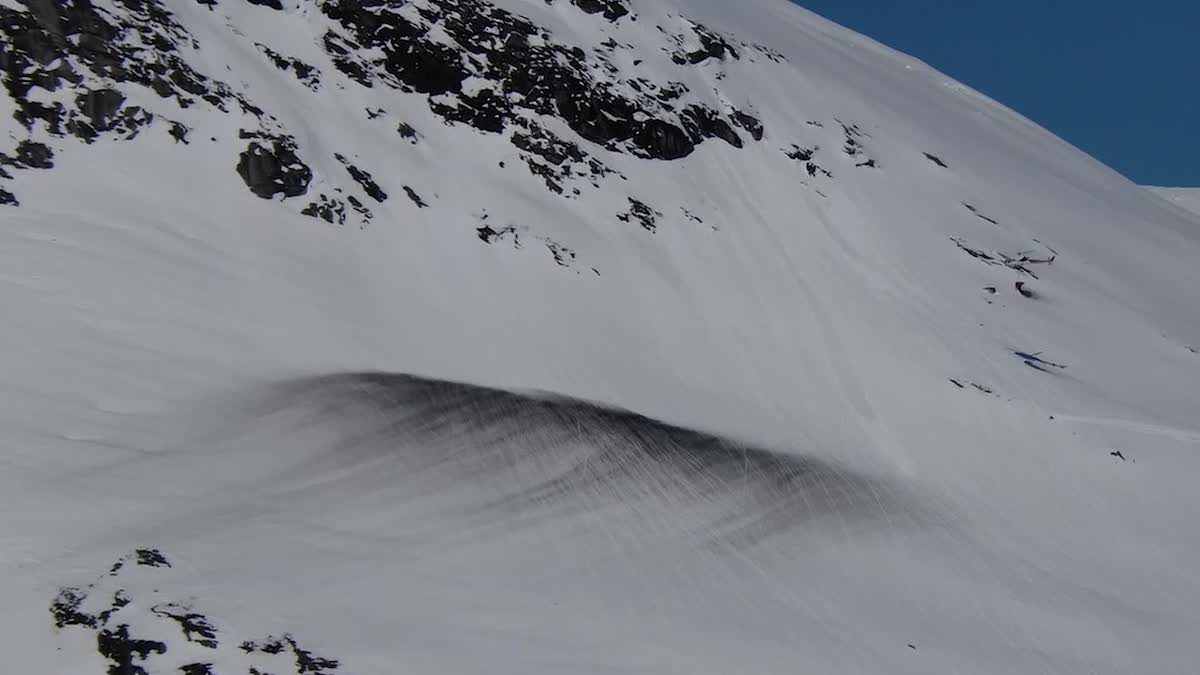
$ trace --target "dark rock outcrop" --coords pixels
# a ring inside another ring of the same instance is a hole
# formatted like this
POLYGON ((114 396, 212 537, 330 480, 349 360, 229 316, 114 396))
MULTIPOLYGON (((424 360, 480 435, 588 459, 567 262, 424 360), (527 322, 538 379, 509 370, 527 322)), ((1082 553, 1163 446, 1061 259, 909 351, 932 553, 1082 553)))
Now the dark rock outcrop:
POLYGON ((298 59, 282 55, 265 45, 256 42, 256 47, 281 71, 290 72, 305 86, 311 90, 316 91, 320 88, 319 70, 312 66, 298 59))
POLYGON ((740 59, 739 53, 724 37, 709 29, 702 24, 689 21, 691 30, 700 43, 700 48, 690 51, 680 51, 673 54, 673 60, 679 64, 700 64, 710 59, 724 60, 728 57, 735 60, 740 59))
POLYGON ((107 662, 106 672, 112 675, 146 675, 152 672, 181 672, 185 675, 213 675, 211 660, 227 660, 231 656, 240 661, 250 660, 249 673, 286 672, 296 675, 334 675, 341 665, 338 660, 320 656, 305 648, 290 634, 258 640, 231 640, 205 615, 184 604, 165 599, 159 582, 128 585, 130 575, 137 577, 156 574, 153 568, 170 568, 171 564, 160 551, 152 549, 141 549, 119 559, 95 582, 86 586, 62 588, 51 604, 50 609, 56 629, 86 629, 95 634, 95 650, 107 662), (191 662, 177 667, 179 652, 187 654, 191 662), (284 665, 286 661, 268 657, 276 655, 291 655, 292 666, 284 665), (197 653, 212 656, 192 661, 197 653), (136 595, 127 588, 143 588, 136 595))
POLYGON ((627 212, 617 215, 617 218, 623 222, 637 221, 645 230, 652 233, 656 231, 657 227, 657 219, 663 216, 662 214, 643 202, 634 198, 628 197, 629 209, 627 212))
POLYGON ((335 157, 346 169, 351 176, 370 197, 376 201, 382 203, 387 199, 388 195, 377 184, 369 173, 357 167, 351 163, 342 154, 336 154, 335 157))
POLYGON ((16 162, 20 167, 38 169, 49 169, 53 168, 54 153, 50 147, 42 143, 25 140, 19 143, 16 149, 16 162))
POLYGON ((520 248, 520 237, 515 227, 511 226, 507 226, 498 230, 494 229, 489 226, 486 225, 476 228, 477 235, 481 241, 491 244, 506 238, 511 238, 516 248, 520 248))
POLYGON ((418 143, 420 138, 418 132, 410 125, 404 122, 400 122, 397 128, 397 132, 404 138, 414 145, 418 143))
MULTIPOLYGON (((428 6, 415 10, 420 18, 376 11, 384 0, 333 0, 322 5, 322 10, 352 37, 357 46, 378 51, 383 56, 368 62, 356 58, 347 39, 331 32, 322 41, 340 69, 367 87, 382 81, 404 91, 430 95, 429 108, 448 122, 466 124, 486 133, 499 133, 528 114, 557 116, 581 137, 615 152, 628 152, 640 157, 669 160, 685 157, 705 138, 722 138, 739 148, 741 141, 717 112, 695 103, 687 110, 672 109, 660 95, 664 88, 645 79, 625 80, 641 97, 631 98, 617 93, 613 84, 594 78, 594 64, 583 49, 555 42, 547 32, 525 19, 483 0, 429 0, 428 6), (455 50, 429 35, 435 25, 461 48, 455 50), (467 92, 462 89, 467 78, 493 83, 467 92)), ((613 21, 628 12, 623 2, 579 0, 575 4, 585 11, 602 13, 613 21)), ((709 54, 736 56, 736 51, 723 38, 701 28, 697 34, 709 54)))
POLYGON ((925 151, 924 156, 932 162, 940 167, 944 168, 948 168, 947 164, 939 157, 925 151))
POLYGON ((594 188, 599 186, 599 180, 615 172, 595 158, 588 155, 576 143, 562 139, 535 123, 522 123, 524 129, 513 134, 510 139, 533 174, 542 178, 548 189, 557 194, 565 194, 565 185, 574 178, 589 177, 594 188))
POLYGON ((755 141, 761 141, 764 136, 764 128, 761 121, 751 115, 740 110, 733 110, 732 117, 736 124, 748 132, 755 141))
POLYGON ((789 158, 797 161, 806 162, 812 159, 817 148, 807 148, 792 144, 790 149, 784 149, 785 155, 789 158))
POLYGON ((429 205, 410 187, 406 185, 401 187, 408 198, 419 208, 425 208, 429 205))
POLYGON ((719 138, 735 148, 743 148, 743 142, 734 129, 712 109, 696 105, 692 105, 685 108, 681 115, 684 126, 694 143, 699 143, 705 138, 719 138))
POLYGON ((76 96, 76 107, 91 123, 96 130, 104 131, 110 128, 125 100, 125 96, 120 91, 113 89, 101 89, 87 92, 76 96))
POLYGON ((583 11, 589 14, 602 14, 608 21, 615 21, 629 14, 629 9, 625 0, 571 0, 571 3, 583 11))
POLYGON ((265 146, 256 141, 250 143, 246 150, 241 153, 237 167, 237 171, 251 191, 261 198, 270 199, 281 192, 285 198, 304 195, 312 178, 312 171, 296 156, 294 140, 284 137, 272 138, 270 144, 265 146))
POLYGON ((324 220, 329 223, 341 225, 345 223, 346 216, 344 204, 338 200, 329 198, 327 195, 320 194, 317 201, 309 203, 301 212, 304 215, 324 220))

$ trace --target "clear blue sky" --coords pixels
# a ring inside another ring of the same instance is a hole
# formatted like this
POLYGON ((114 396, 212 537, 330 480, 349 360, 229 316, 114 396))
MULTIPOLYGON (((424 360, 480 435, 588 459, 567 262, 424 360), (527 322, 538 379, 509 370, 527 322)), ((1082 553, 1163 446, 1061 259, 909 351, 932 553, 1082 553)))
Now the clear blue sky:
POLYGON ((794 0, 801 6, 922 60, 1024 114, 1135 181, 1155 185, 1200 186, 1200 0, 794 0))

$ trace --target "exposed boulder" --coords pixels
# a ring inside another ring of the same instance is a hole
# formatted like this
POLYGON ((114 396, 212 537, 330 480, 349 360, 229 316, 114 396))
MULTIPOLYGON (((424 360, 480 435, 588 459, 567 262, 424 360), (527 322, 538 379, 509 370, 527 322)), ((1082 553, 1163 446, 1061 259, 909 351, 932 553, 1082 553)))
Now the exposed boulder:
POLYGON ((245 151, 241 153, 237 167, 237 171, 253 194, 265 199, 271 199, 277 194, 282 193, 285 198, 304 195, 312 178, 312 171, 296 155, 294 142, 285 137, 274 139, 267 147, 257 142, 251 142, 245 151))
POLYGON ((16 162, 23 167, 39 169, 51 169, 54 165, 53 161, 54 155, 53 151, 50 147, 43 143, 24 140, 19 143, 16 149, 16 162))

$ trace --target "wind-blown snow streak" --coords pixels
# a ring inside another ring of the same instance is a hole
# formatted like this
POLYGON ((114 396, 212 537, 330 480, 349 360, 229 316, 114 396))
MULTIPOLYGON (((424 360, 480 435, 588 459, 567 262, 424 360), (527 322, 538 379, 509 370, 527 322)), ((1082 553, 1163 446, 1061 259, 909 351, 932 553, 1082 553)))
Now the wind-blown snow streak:
POLYGON ((290 425, 336 429, 334 438, 326 440, 309 471, 353 474, 386 470, 400 486, 421 486, 420 492, 456 496, 446 508, 476 526, 497 526, 536 519, 573 517, 628 526, 620 536, 637 539, 637 530, 654 530, 664 538, 742 546, 826 518, 856 525, 897 525, 897 515, 918 513, 914 496, 882 480, 812 457, 760 448, 656 421, 637 414, 561 397, 534 397, 469 385, 388 373, 349 373, 302 379, 274 386, 252 409, 256 415, 230 426, 236 436, 258 436, 284 415, 290 425))

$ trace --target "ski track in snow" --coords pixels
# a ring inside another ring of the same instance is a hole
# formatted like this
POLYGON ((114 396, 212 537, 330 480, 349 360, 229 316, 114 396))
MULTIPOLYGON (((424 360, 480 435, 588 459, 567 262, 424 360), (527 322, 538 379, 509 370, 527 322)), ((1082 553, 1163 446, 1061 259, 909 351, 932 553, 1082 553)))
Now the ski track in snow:
POLYGON ((1068 415, 1061 415, 1057 418, 1064 421, 1092 425, 1097 425, 1132 431, 1137 433, 1162 436, 1186 442, 1200 442, 1200 431, 1195 430, 1178 428, 1128 420, 1068 415))

